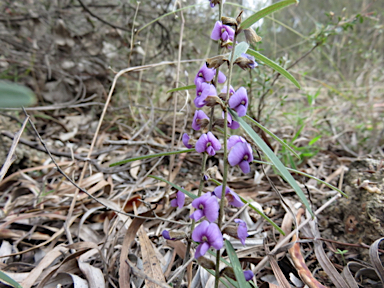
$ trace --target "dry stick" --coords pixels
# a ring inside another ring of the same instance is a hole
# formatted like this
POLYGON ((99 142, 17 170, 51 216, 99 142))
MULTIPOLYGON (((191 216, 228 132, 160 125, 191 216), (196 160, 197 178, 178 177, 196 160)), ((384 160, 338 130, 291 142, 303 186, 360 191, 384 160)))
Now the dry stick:
MULTIPOLYGON (((292 236, 296 234, 298 230, 305 226, 308 222, 312 220, 313 219, 309 218, 304 221, 294 230, 288 235, 280 242, 278 243, 270 253, 271 254, 275 254, 279 249, 280 248, 289 241, 292 236)), ((333 197, 317 210, 315 211, 315 215, 317 215, 320 213, 332 203, 336 200, 341 197, 341 194, 338 194, 333 197)), ((268 259, 268 255, 266 256, 264 256, 264 257, 253 270, 253 273, 256 274, 266 263, 268 259)))
POLYGON ((156 286, 164 288, 169 288, 170 286, 153 278, 149 276, 148 275, 137 268, 135 266, 129 259, 126 259, 126 263, 129 265, 132 270, 133 273, 142 278, 149 281, 154 283, 156 286))
MULTIPOLYGON (((178 88, 180 69, 181 59, 182 49, 182 45, 184 26, 185 22, 184 18, 183 13, 184 12, 180 11, 181 21, 180 34, 179 43, 178 56, 176 74, 175 85, 176 83, 175 88, 178 88)), ((172 128, 172 133, 171 148, 172 150, 174 145, 175 139, 176 122, 177 114, 177 110, 178 94, 177 91, 174 95, 174 109, 173 113, 174 113, 172 128)), ((170 160, 169 172, 168 179, 169 182, 173 182, 172 178, 173 174, 172 172, 174 167, 175 155, 171 155, 170 160)), ((178 1, 179 5, 181 9, 181 3, 178 1)))
POLYGON ((14 154, 18 143, 22 133, 24 130, 29 119, 29 116, 27 116, 25 120, 23 122, 22 126, 18 132, 15 135, 13 139, 12 144, 9 151, 6 159, 0 171, 0 182, 2 181, 9 168, 16 159, 17 158, 14 154))
MULTIPOLYGON (((117 213, 130 217, 150 220, 157 219, 163 221, 169 222, 180 225, 190 225, 190 223, 188 223, 177 221, 170 220, 165 218, 159 217, 154 213, 154 217, 148 217, 140 216, 124 212, 110 207, 97 198, 90 194, 87 190, 82 188, 78 185, 62 170, 53 157, 53 156, 48 149, 46 144, 38 132, 32 121, 30 119, 28 120, 37 136, 49 155, 52 161, 55 165, 58 171, 73 185, 79 190, 84 193, 86 194, 95 201, 103 206, 108 209, 117 213)), ((26 109, 23 109, 26 116, 29 116, 25 110, 26 109)))

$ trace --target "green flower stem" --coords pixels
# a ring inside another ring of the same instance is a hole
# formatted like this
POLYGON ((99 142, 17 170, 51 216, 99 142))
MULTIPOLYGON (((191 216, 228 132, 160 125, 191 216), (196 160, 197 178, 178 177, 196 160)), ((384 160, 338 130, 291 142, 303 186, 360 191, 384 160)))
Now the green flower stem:
MULTIPOLYGON (((225 104, 224 109, 225 109, 224 114, 224 168, 222 188, 222 193, 221 197, 219 214, 218 225, 221 230, 223 223, 224 207, 225 199, 225 194, 227 182, 228 166, 229 166, 228 161, 227 141, 228 127, 227 123, 228 115, 228 103, 230 91, 230 86, 232 74, 234 58, 236 42, 237 34, 235 33, 233 42, 230 62, 227 83, 227 92, 225 104)), ((220 251, 221 250, 217 250, 216 263, 215 288, 218 288, 219 281, 220 251)))
MULTIPOLYGON (((208 154, 207 153, 203 153, 202 166, 200 178, 200 182, 197 196, 199 197, 201 196, 204 183, 204 176, 206 168, 206 161, 207 163, 208 154)), ((183 266, 189 259, 190 255, 191 243, 192 241, 189 239, 187 243, 187 245, 185 257, 183 262, 183 266)), ((176 284, 175 287, 178 288, 180 287, 182 280, 184 276, 185 271, 181 271, 181 272, 178 279, 176 284)), ((195 221, 196 220, 192 219, 191 230, 191 236, 195 226, 195 221)))

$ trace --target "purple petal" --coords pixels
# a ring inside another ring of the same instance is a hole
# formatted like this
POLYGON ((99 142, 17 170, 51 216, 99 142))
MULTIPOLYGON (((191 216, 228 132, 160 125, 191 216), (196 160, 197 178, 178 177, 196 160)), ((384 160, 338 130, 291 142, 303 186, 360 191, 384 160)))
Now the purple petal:
POLYGON ((195 83, 196 87, 199 83, 200 82, 211 82, 214 76, 215 76, 215 72, 214 69, 208 68, 205 63, 203 65, 198 72, 195 78, 195 83), (202 79, 199 79, 200 78, 202 79))
POLYGON ((207 134, 208 140, 211 144, 212 146, 216 151, 221 149, 221 145, 219 140, 214 136, 212 132, 208 132, 207 134))
POLYGON ((215 149, 211 146, 207 147, 206 151, 210 156, 214 156, 216 153, 215 149))
POLYGON ((206 147, 208 142, 208 138, 207 134, 202 134, 196 143, 195 148, 198 153, 201 153, 206 151, 206 147))
MULTIPOLYGON (((232 85, 230 85, 230 91, 229 95, 232 96, 235 92, 234 87, 233 89, 232 85)), ((227 85, 225 85, 221 91, 221 93, 227 93, 227 85)))
POLYGON ((231 124, 228 124, 228 127, 231 129, 235 130, 239 128, 240 126, 240 124, 236 121, 233 120, 231 124))
POLYGON ((247 227, 246 223, 243 220, 239 219, 235 219, 235 222, 239 224, 237 232, 238 237, 242 243, 244 246, 245 244, 245 240, 248 236, 247 227))
POLYGON ((219 228, 217 224, 215 223, 210 223, 206 233, 206 236, 210 245, 216 249, 221 249, 223 246, 223 237, 219 228))
POLYGON ((190 138, 187 133, 184 133, 182 139, 182 141, 186 148, 190 148, 189 149, 193 147, 193 146, 188 143, 190 138))
POLYGON ((239 142, 246 143, 246 141, 243 137, 236 135, 234 135, 230 137, 227 141, 227 146, 228 150, 231 150, 233 146, 239 142))
POLYGON ((205 204, 204 213, 208 221, 212 222, 216 221, 219 215, 219 205, 215 196, 211 196, 207 201, 205 204))
POLYGON ((231 166, 233 166, 238 165, 242 160, 243 162, 244 155, 246 154, 247 150, 245 150, 246 148, 247 147, 243 145, 247 143, 240 143, 242 142, 235 144, 231 150, 230 151, 228 157, 228 161, 231 166))
POLYGON ((200 122, 200 120, 204 119, 208 119, 209 121, 209 117, 201 110, 196 110, 193 119, 192 124, 192 128, 197 131, 201 129, 200 122))
POLYGON ((171 200, 170 205, 173 207, 177 207, 178 206, 176 197, 175 199, 171 200))
POLYGON ((252 271, 251 270, 248 270, 244 271, 244 276, 246 280, 246 281, 250 281, 253 277, 254 275, 252 271))
POLYGON ((169 232, 170 231, 164 230, 162 233, 162 235, 165 239, 170 240, 174 240, 174 238, 171 238, 169 232))
POLYGON ((244 160, 240 162, 239 165, 239 166, 244 174, 246 174, 250 172, 250 166, 248 162, 244 160))
POLYGON ((219 71, 218 78, 218 83, 222 84, 223 83, 226 81, 226 77, 224 73, 223 72, 219 71))
POLYGON ((177 193, 177 199, 176 197, 177 202, 177 206, 180 208, 182 208, 184 206, 185 200, 185 194, 183 192, 179 191, 177 193))
POLYGON ((211 39, 216 40, 216 41, 220 39, 221 35, 221 29, 223 25, 222 24, 220 21, 218 21, 216 22, 211 34, 211 39))
POLYGON ((198 108, 201 108, 206 105, 205 100, 208 96, 217 96, 217 92, 215 86, 211 84, 203 82, 199 87, 199 91, 197 91, 197 95, 194 101, 195 106, 198 108))
POLYGON ((204 218, 204 214, 203 210, 197 209, 199 210, 197 210, 193 213, 190 216, 190 218, 196 221, 200 220, 203 216, 204 218))
POLYGON ((205 220, 204 220, 193 230, 192 235, 192 239, 197 242, 202 242, 203 240, 202 241, 203 236, 205 236, 207 228, 209 227, 209 222, 205 220))
POLYGON ((227 195, 226 193, 226 197, 227 199, 229 204, 235 207, 240 207, 244 206, 244 204, 241 200, 239 196, 234 192, 231 189, 227 195))
POLYGON ((204 242, 200 244, 196 249, 195 258, 197 259, 202 256, 205 255, 205 254, 208 250, 210 246, 208 243, 204 242))
POLYGON ((246 90, 244 87, 240 87, 232 96, 229 100, 228 102, 229 106, 237 112, 239 117, 245 116, 248 105, 248 99, 246 90))

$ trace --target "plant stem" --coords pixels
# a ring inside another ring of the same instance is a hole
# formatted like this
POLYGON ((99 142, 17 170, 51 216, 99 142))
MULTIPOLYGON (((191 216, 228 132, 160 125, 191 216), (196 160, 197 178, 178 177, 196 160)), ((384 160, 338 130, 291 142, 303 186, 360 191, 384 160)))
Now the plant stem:
MULTIPOLYGON (((228 163, 227 159, 228 159, 227 143, 228 127, 227 123, 228 115, 228 103, 230 91, 230 85, 232 74, 234 58, 234 54, 235 50, 237 34, 235 33, 233 42, 230 62, 227 83, 227 93, 224 110, 224 169, 222 187, 222 192, 221 197, 218 224, 220 231, 223 224, 225 194, 227 182, 228 167, 228 163)), ((215 283, 215 288, 218 288, 219 280, 220 276, 219 275, 220 267, 219 269, 220 263, 220 250, 217 250, 216 259, 215 283)))

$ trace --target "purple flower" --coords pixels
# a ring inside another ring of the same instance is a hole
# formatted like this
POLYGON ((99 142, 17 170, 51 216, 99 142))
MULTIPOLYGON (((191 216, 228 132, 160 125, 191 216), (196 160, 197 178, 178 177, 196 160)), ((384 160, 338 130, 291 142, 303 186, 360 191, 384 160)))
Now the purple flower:
POLYGON ((210 247, 212 247, 218 250, 222 248, 224 243, 223 242, 223 237, 219 228, 217 224, 213 223, 209 223, 209 222, 205 220, 195 228, 192 234, 192 239, 195 241, 200 243, 196 250, 195 257, 197 259, 202 256, 207 252, 210 247))
POLYGON ((217 96, 217 92, 215 86, 211 84, 203 82, 197 85, 196 93, 196 97, 194 101, 194 103, 197 108, 201 108, 206 105, 206 101, 205 101, 208 96, 217 96))
POLYGON ((197 198, 192 201, 192 206, 197 209, 191 216, 190 214, 190 218, 196 221, 200 220, 201 218, 205 216, 208 220, 208 221, 213 222, 218 218, 219 214, 219 205, 216 197, 209 192, 197 198))
POLYGON ((243 220, 239 219, 235 219, 234 221, 238 224, 238 228, 237 232, 238 238, 241 242, 244 246, 245 244, 245 240, 248 236, 247 227, 246 223, 243 220))
POLYGON ((231 41, 233 41, 235 32, 230 26, 224 25, 223 25, 221 21, 218 21, 216 22, 211 34, 211 39, 216 40, 216 41, 220 39, 224 42, 231 41))
POLYGON ((240 142, 236 144, 235 144, 230 151, 228 157, 228 161, 231 166, 239 165, 239 166, 243 172, 244 173, 248 173, 250 172, 250 168, 249 163, 253 161, 252 149, 248 143, 244 143, 240 142))
POLYGON ((210 82, 212 81, 214 77, 216 72, 215 69, 211 69, 206 66, 206 64, 203 64, 203 65, 198 72, 195 78, 194 82, 197 87, 198 83, 206 82, 210 82))
POLYGON ((165 230, 162 232, 162 235, 165 239, 170 240, 175 240, 175 238, 171 238, 170 233, 169 235, 169 231, 165 230))
MULTIPOLYGON (((229 97, 231 97, 235 92, 234 87, 233 89, 232 85, 230 85, 230 90, 229 97)), ((221 91, 221 93, 222 93, 226 94, 227 92, 227 85, 225 85, 221 91)))
MULTIPOLYGON (((235 207, 242 207, 244 204, 241 200, 239 196, 228 187, 226 187, 225 196, 229 204, 235 207)), ((222 191, 222 185, 219 186, 218 186, 214 189, 213 193, 217 198, 221 199, 222 191)))
POLYGON ((244 271, 244 276, 246 280, 246 281, 250 281, 253 277, 254 275, 252 271, 253 270, 248 270, 244 271))
POLYGON ((190 143, 189 145, 189 142, 190 138, 187 133, 184 133, 182 137, 182 141, 185 146, 185 147, 189 149, 193 147, 190 143))
MULTIPOLYGON (((227 119, 228 127, 231 129, 237 129, 241 126, 240 125, 237 121, 233 120, 231 115, 228 112, 227 119)), ((222 116, 224 120, 224 112, 222 112, 222 116)))
POLYGON ((258 66, 257 62, 255 62, 255 58, 252 56, 248 54, 244 53, 242 53, 241 56, 251 61, 250 62, 248 65, 249 68, 253 69, 258 66))
POLYGON ((239 142, 243 143, 247 143, 246 141, 243 137, 236 135, 234 135, 230 137, 227 141, 227 149, 230 151, 233 147, 233 146, 239 142))
MULTIPOLYGON (((220 4, 220 0, 209 0, 210 1, 210 5, 213 9, 217 4, 220 4)), ((225 0, 221 0, 224 4, 225 0)))
POLYGON ((209 132, 206 134, 202 134, 196 143, 195 147, 197 152, 199 153, 206 152, 210 155, 213 156, 215 155, 217 151, 221 149, 221 145, 219 141, 212 133, 213 132, 209 132))
POLYGON ((247 111, 248 105, 248 101, 247 92, 245 88, 244 87, 240 87, 233 95, 229 100, 228 102, 231 109, 234 109, 237 113, 239 117, 245 116, 247 111))
POLYGON ((192 127, 196 131, 201 129, 201 124, 207 124, 209 121, 209 117, 201 110, 196 110, 193 118, 192 127))
POLYGON ((184 206, 185 198, 185 194, 183 192, 179 191, 176 194, 176 198, 172 200, 171 200, 170 204, 172 207, 176 207, 181 208, 184 206))

